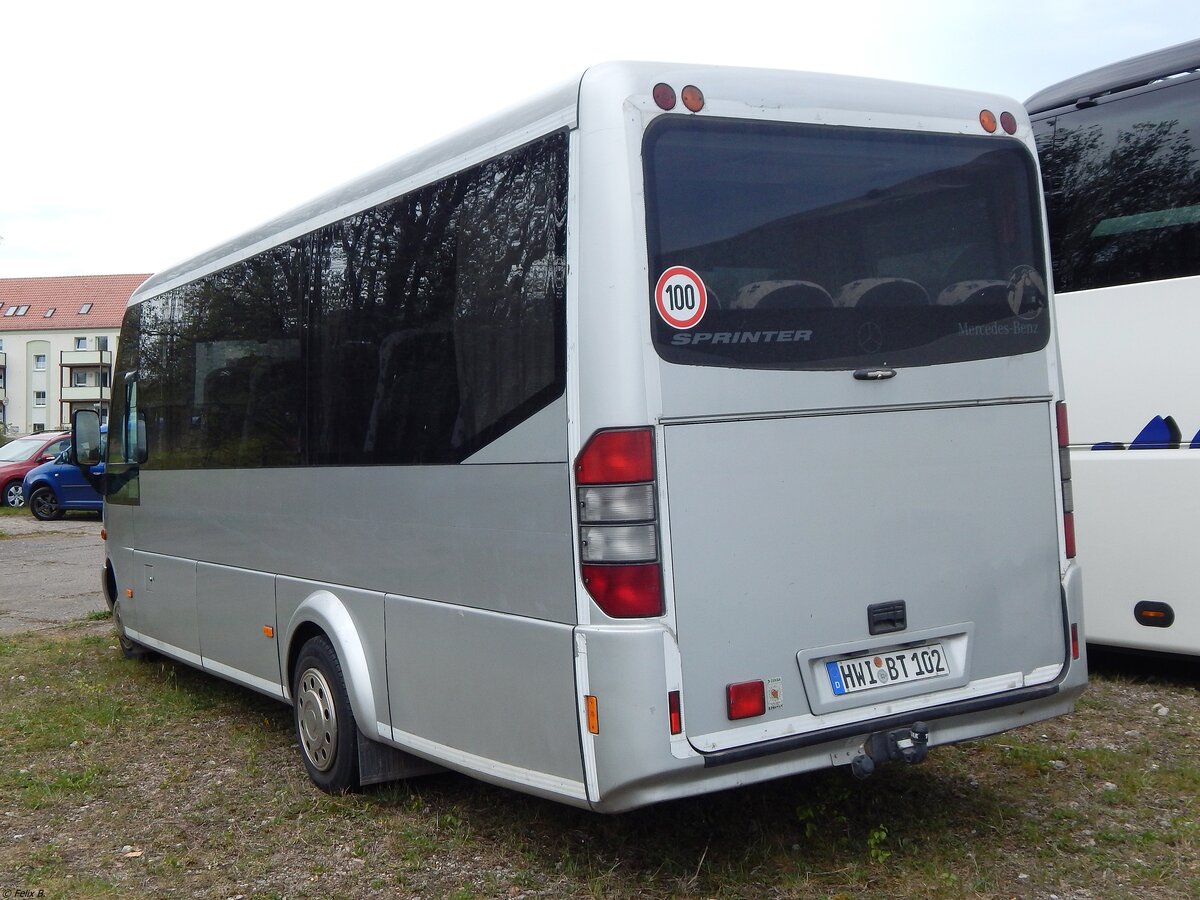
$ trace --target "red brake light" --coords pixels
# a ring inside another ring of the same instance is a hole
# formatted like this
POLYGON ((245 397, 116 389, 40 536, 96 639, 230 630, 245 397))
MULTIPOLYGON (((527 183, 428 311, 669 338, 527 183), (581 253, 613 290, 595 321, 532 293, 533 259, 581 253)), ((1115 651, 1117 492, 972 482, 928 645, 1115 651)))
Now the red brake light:
POLYGON ((578 456, 576 463, 577 484, 602 484, 648 482, 654 480, 653 434, 649 428, 600 431, 593 435, 578 456))
POLYGON ((584 585, 606 615, 616 618, 660 616, 662 612, 661 570, 658 562, 626 565, 582 565, 582 574, 584 585))

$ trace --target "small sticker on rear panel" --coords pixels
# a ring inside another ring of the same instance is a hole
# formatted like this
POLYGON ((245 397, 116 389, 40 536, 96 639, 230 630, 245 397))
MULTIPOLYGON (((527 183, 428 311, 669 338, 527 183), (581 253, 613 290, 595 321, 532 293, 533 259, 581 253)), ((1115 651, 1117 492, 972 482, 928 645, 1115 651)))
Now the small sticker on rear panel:
POLYGON ((672 266, 664 271, 658 280, 655 290, 655 303, 660 316, 666 324, 676 329, 689 329, 698 324, 706 312, 708 298, 706 286, 698 273, 686 266, 672 266))
POLYGON ((784 705, 783 696, 783 681, 781 677, 777 677, 766 680, 766 701, 767 709, 776 709, 780 708, 784 705))

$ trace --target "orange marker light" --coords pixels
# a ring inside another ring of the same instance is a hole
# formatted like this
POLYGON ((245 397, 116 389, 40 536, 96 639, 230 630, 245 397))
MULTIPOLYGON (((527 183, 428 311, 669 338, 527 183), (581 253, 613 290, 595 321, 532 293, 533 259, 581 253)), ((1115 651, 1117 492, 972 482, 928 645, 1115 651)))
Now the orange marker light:
POLYGON ((265 637, 270 638, 274 638, 275 633, 273 627, 269 625, 263 625, 262 631, 265 637))
POLYGON ((133 596, 133 591, 131 588, 127 588, 125 592, 126 597, 131 599, 133 596))
POLYGON ((107 533, 106 528, 102 527, 100 533, 100 538, 103 542, 107 540, 107 533))
POLYGON ((979 121, 984 130, 990 134, 995 132, 997 128, 997 119, 994 113, 989 110, 985 109, 980 111, 979 116, 979 121))
POLYGON ((597 698, 593 695, 585 695, 586 714, 588 731, 592 734, 598 734, 599 729, 598 722, 598 703, 597 698))
POLYGON ((693 85, 686 85, 681 92, 681 97, 685 108, 694 113, 699 112, 704 106, 704 97, 702 91, 693 85))

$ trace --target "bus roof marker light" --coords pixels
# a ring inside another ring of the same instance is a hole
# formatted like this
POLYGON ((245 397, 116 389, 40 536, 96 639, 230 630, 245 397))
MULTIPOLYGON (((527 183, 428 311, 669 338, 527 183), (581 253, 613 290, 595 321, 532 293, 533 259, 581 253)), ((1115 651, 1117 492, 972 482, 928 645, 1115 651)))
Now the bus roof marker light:
POLYGON ((1001 113, 999 120, 1002 128, 1006 134, 1013 135, 1017 129, 1017 122, 1015 116, 1011 113, 1006 111, 1001 113))
POLYGON ((686 109, 693 113, 699 113, 704 107, 704 96, 701 90, 697 87, 693 85, 686 85, 681 92, 682 102, 686 109))
POLYGON ((987 109, 982 109, 979 114, 979 121, 984 130, 990 134, 995 133, 997 126, 997 119, 994 113, 987 109))
POLYGON ((653 87, 652 95, 655 103, 661 110, 668 111, 674 109, 676 102, 676 95, 674 90, 670 85, 660 82, 653 87))

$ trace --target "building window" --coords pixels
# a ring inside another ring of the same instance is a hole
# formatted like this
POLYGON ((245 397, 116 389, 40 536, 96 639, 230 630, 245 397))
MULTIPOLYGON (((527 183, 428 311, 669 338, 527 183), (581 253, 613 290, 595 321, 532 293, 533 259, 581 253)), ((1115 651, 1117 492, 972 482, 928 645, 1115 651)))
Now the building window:
POLYGON ((3 341, 4 340, 0 339, 0 352, 3 352, 4 346, 3 341))
POLYGON ((75 337, 75 350, 79 351, 82 350, 87 350, 87 337, 75 337))
POLYGON ((34 407, 45 407, 47 403, 47 396, 45 391, 34 391, 34 407))
POLYGON ((106 351, 109 349, 108 336, 102 336, 97 336, 97 349, 100 351, 106 351))
POLYGON ((9 306, 4 310, 3 315, 6 317, 14 316, 16 313, 17 307, 13 306, 9 306))
POLYGON ((84 315, 88 314, 93 305, 92 303, 85 303, 80 306, 79 312, 80 315, 84 315))
POLYGON ((46 371, 46 366, 47 356, 44 354, 34 354, 34 371, 46 371))
POLYGON ((72 382, 74 387, 86 387, 88 384, 87 375, 86 371, 76 370, 73 373, 72 382))
POLYGON ((29 306, 27 305, 21 305, 16 308, 15 316, 24 316, 28 312, 29 306))
POLYGON ((50 307, 45 311, 44 316, 45 318, 49 318, 53 316, 55 312, 56 307, 50 307))

